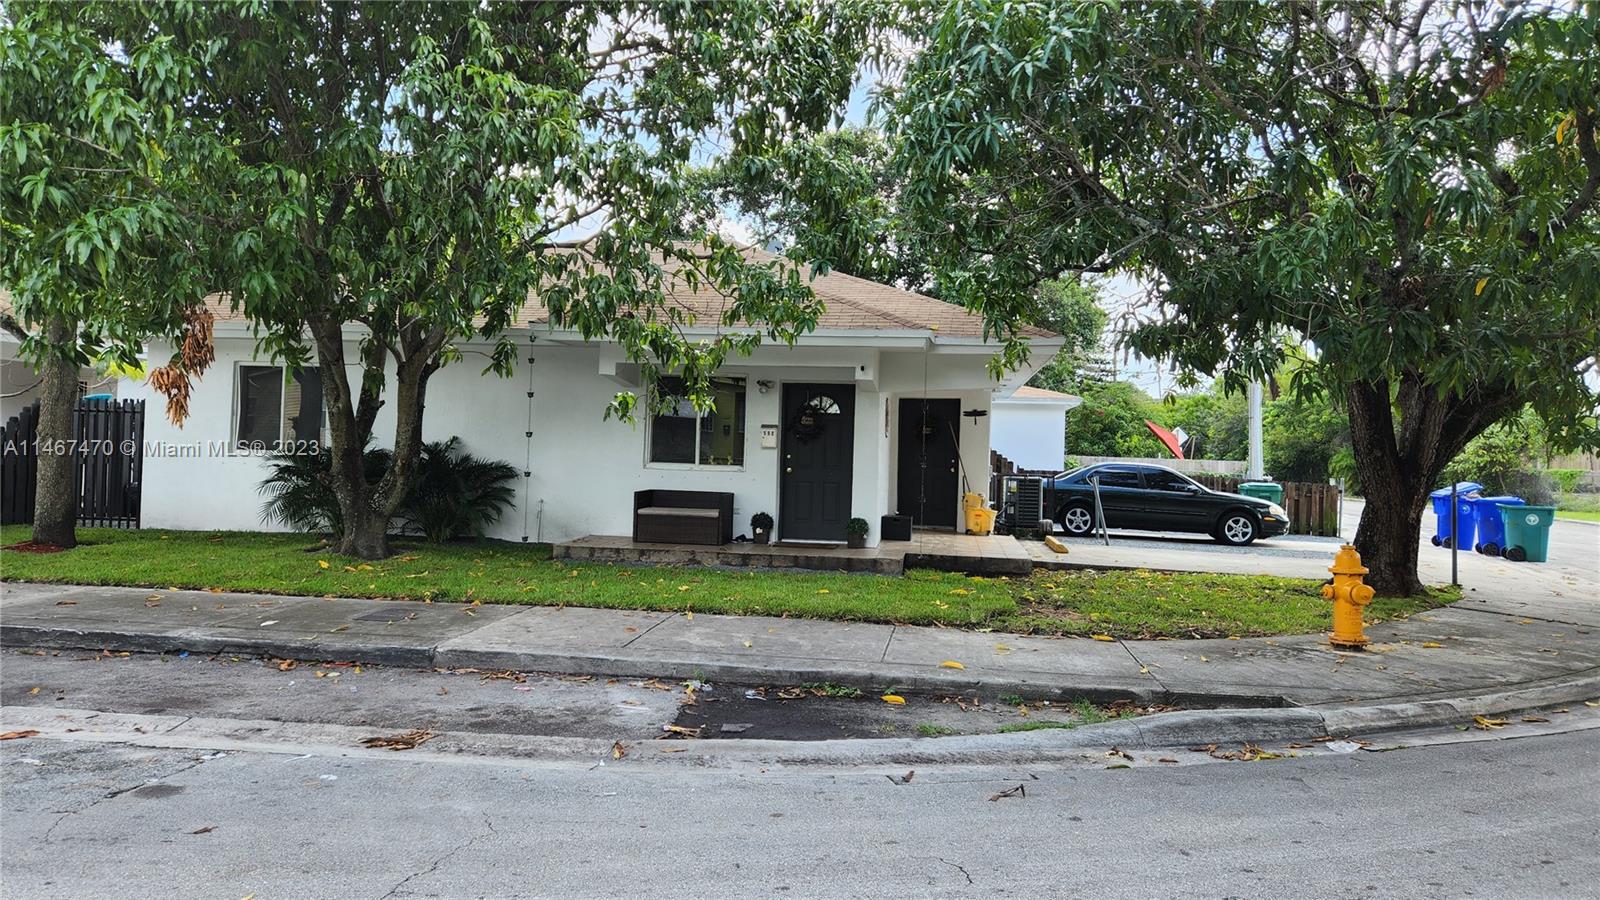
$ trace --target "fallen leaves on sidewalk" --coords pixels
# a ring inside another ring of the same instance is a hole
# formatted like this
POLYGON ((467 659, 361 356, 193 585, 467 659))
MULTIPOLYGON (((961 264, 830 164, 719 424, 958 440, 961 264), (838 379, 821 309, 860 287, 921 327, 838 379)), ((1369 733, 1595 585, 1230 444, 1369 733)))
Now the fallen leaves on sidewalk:
POLYGON ((614 760, 621 760, 627 756, 627 747, 619 740, 613 742, 611 750, 611 755, 614 760))
POLYGON ((1496 730, 1504 727, 1509 724, 1509 720, 1491 718, 1481 715, 1475 715, 1474 722, 1475 727, 1481 730, 1496 730))
POLYGON ((913 779, 915 775, 915 770, 910 770, 903 776, 885 775, 892 783, 900 785, 909 784, 913 779))
POLYGON ((960 662, 952 660, 945 660, 939 663, 940 667, 960 670, 965 668, 964 664, 960 662))
POLYGON ((991 803, 1005 798, 1016 797, 1026 798, 1025 785, 1019 784, 1014 787, 1003 790, 987 798, 991 803))
POLYGON ((215 830, 218 827, 214 825, 207 825, 189 832, 192 835, 197 835, 209 833, 215 830))
POLYGON ((384 748, 396 751, 412 749, 436 736, 434 732, 419 728, 401 734, 386 736, 379 736, 363 739, 360 743, 369 748, 384 748))
POLYGON ((29 730, 16 730, 3 733, 0 733, 0 741, 29 738, 40 734, 37 730, 27 729, 29 730))
POLYGON ((905 698, 901 696, 892 694, 884 694, 880 699, 884 702, 893 705, 904 705, 906 702, 905 698))
POLYGON ((1214 748, 1208 751, 1208 755, 1217 759, 1233 761, 1252 761, 1283 758, 1281 754, 1266 750, 1255 744, 1244 742, 1238 750, 1224 751, 1219 751, 1214 748))
POLYGON ((278 671, 285 672, 292 670, 296 667, 297 663, 294 659, 281 659, 276 661, 276 667, 278 671))
POLYGON ((663 724, 662 727, 663 732, 673 735, 678 735, 690 738, 699 738, 701 735, 701 727, 688 727, 671 724, 663 724))

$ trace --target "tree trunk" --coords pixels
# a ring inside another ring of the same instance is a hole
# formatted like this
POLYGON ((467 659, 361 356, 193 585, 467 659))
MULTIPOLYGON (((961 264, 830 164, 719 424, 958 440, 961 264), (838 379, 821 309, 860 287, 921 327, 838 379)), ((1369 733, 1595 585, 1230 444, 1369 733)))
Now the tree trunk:
POLYGON ((59 317, 50 319, 45 330, 50 349, 42 364, 42 393, 38 426, 38 457, 33 542, 67 548, 76 547, 75 526, 78 508, 77 485, 77 457, 74 410, 79 396, 78 367, 68 355, 76 342, 76 330, 72 323, 59 317))
POLYGON ((1364 580, 1381 596, 1409 596, 1424 592, 1417 565, 1423 515, 1429 505, 1429 494, 1441 479, 1444 469, 1472 438, 1523 404, 1512 392, 1481 391, 1465 396, 1445 396, 1424 382, 1417 372, 1405 373, 1392 398, 1388 381, 1354 383, 1347 389, 1353 451, 1367 501, 1354 542, 1369 573, 1364 580))
POLYGON ((1428 484, 1417 487, 1396 483, 1374 485, 1363 472, 1363 486, 1368 499, 1357 530, 1355 544, 1369 573, 1364 580, 1381 596, 1406 596, 1423 593, 1424 587, 1418 575, 1418 553, 1423 513, 1427 503, 1428 484))
MULTIPOLYGON (((345 373, 342 323, 325 319, 309 321, 323 374, 324 398, 329 417, 331 466, 327 479, 339 503, 344 526, 336 548, 340 553, 372 561, 389 555, 388 535, 389 527, 412 488, 422 443, 422 425, 427 384, 437 365, 435 358, 445 339, 442 329, 427 334, 403 335, 404 356, 394 371, 395 436, 390 468, 376 485, 365 480, 365 451, 376 409, 383 402, 365 379, 359 392, 352 391, 345 373)), ((370 342, 380 350, 363 358, 362 367, 382 375, 385 364, 380 341, 370 342)))
POLYGON ((365 512, 351 519, 347 510, 347 519, 337 549, 339 553, 367 560, 383 559, 390 554, 388 542, 388 527, 391 516, 381 514, 368 506, 365 512))

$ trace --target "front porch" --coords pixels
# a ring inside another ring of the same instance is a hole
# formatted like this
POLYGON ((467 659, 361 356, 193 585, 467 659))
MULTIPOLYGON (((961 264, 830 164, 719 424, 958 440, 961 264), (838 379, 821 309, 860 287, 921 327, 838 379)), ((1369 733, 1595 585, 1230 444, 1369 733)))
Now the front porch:
POLYGON ((876 547, 854 549, 843 546, 735 543, 718 546, 636 542, 627 536, 591 535, 553 545, 552 557, 561 560, 658 565, 696 565, 742 568, 795 569, 856 572, 900 576, 908 566, 988 576, 1028 575, 1034 563, 1024 546, 1012 537, 999 535, 977 536, 935 531, 915 531, 911 541, 883 541, 876 547))

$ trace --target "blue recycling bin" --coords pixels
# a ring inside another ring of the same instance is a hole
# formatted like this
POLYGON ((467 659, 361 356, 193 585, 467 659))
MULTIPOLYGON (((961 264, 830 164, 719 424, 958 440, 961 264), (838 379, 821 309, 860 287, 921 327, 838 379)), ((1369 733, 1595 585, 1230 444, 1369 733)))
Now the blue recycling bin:
POLYGON ((1510 496, 1491 496, 1489 497, 1478 497, 1468 501, 1473 506, 1477 541, 1473 548, 1478 552, 1490 556, 1500 556, 1502 551, 1506 546, 1504 522, 1498 508, 1505 506, 1523 506, 1526 502, 1521 498, 1510 496))
MULTIPOLYGON (((1436 518, 1436 532, 1431 540, 1434 546, 1449 547, 1455 542, 1451 520, 1451 487, 1445 487, 1429 493, 1436 518)), ((1469 496, 1481 491, 1483 485, 1471 482, 1459 482, 1453 487, 1462 507, 1456 511, 1456 518, 1461 534, 1460 546, 1473 547, 1474 525, 1473 509, 1468 500, 1469 496)))

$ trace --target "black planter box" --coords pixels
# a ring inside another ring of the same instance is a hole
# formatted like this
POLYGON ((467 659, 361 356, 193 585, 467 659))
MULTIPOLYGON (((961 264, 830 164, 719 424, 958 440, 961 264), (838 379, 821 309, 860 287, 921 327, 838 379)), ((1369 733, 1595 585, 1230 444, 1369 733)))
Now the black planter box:
POLYGON ((881 540, 892 541, 910 541, 912 537, 912 517, 903 515, 885 515, 881 518, 880 531, 881 540))

